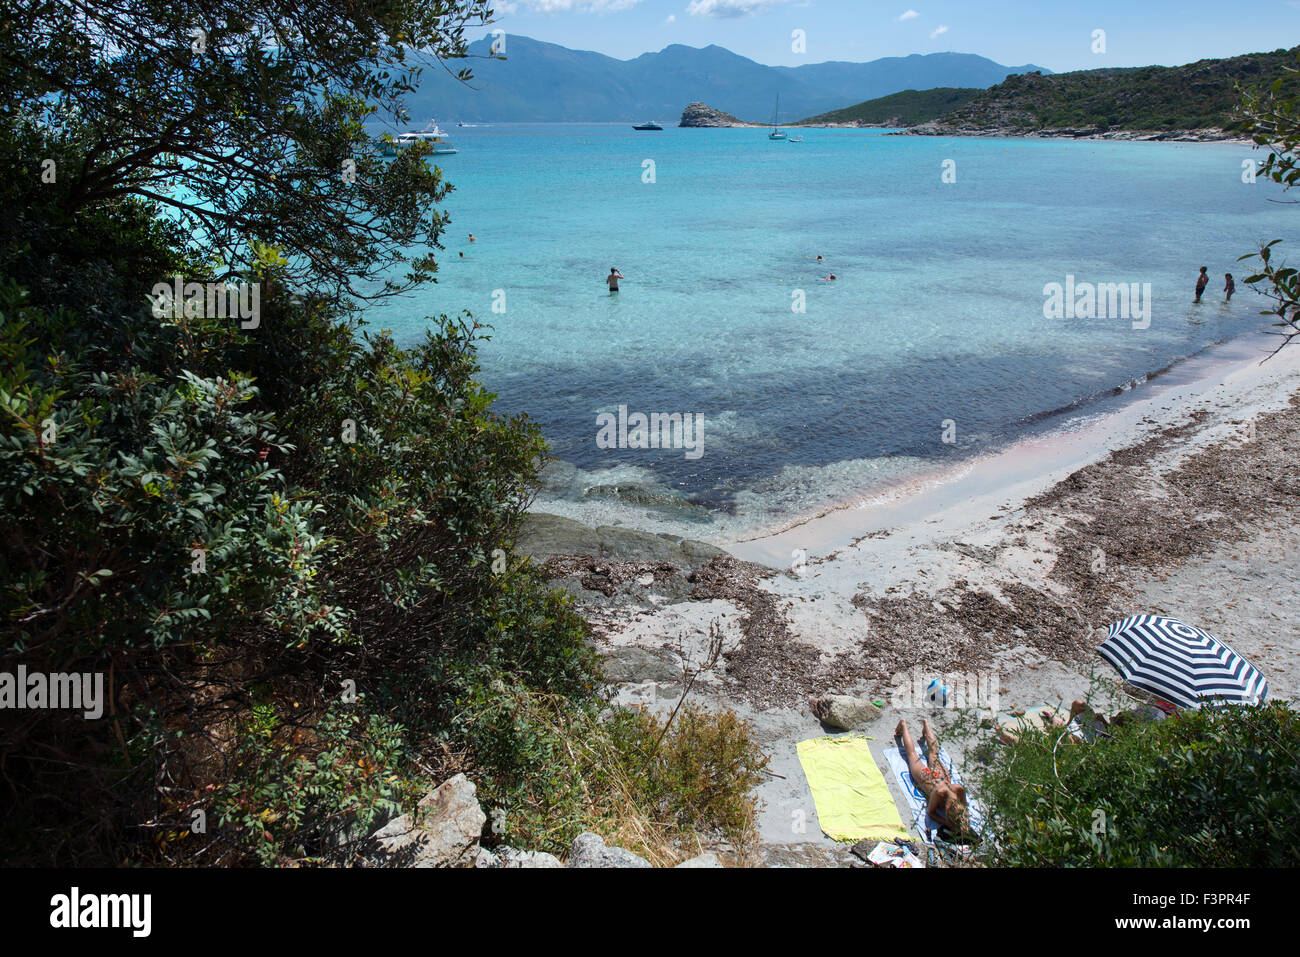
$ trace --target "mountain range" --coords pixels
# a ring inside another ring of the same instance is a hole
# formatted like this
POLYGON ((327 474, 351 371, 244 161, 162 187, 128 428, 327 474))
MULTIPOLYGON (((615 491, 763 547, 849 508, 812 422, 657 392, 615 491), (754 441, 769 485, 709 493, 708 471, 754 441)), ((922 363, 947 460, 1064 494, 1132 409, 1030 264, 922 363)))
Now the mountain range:
POLYGON ((1048 70, 1033 65, 1004 66, 975 54, 943 53, 883 58, 861 63, 834 61, 790 67, 765 66, 716 45, 698 48, 677 44, 624 61, 593 52, 576 50, 522 36, 506 36, 506 59, 490 58, 490 36, 470 43, 471 60, 449 62, 453 71, 467 64, 476 76, 467 85, 435 67, 425 69, 419 89, 408 97, 413 122, 418 125, 432 117, 448 122, 604 122, 646 120, 675 121, 686 104, 697 100, 750 121, 769 121, 779 93, 783 123, 902 91, 947 87, 987 88, 1003 81, 1008 75, 1048 70))

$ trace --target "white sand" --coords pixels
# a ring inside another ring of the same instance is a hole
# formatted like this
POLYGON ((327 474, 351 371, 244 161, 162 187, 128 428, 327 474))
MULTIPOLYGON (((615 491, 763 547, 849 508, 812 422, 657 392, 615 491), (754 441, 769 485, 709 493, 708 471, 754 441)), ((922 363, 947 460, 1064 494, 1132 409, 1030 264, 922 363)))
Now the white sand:
MULTIPOLYGON (((1160 460, 1163 468, 1208 445, 1241 439, 1254 416, 1284 407, 1300 383, 1300 346, 1258 363, 1276 341, 1263 335, 1235 342, 1137 389, 1138 398, 1119 411, 1087 422, 1071 431, 1029 441, 976 461, 958 473, 921 480, 876 504, 838 509, 763 538, 727 545, 736 557, 777 568, 788 569, 796 550, 806 550, 809 562, 800 574, 775 574, 760 583, 782 600, 793 635, 827 657, 869 640, 865 614, 851 603, 855 595, 932 595, 960 578, 996 594, 1000 583, 1023 582, 1046 591, 1063 587, 1048 578, 1056 561, 1050 536, 1062 519, 1047 509, 1026 509, 1025 501, 1113 450, 1138 444, 1162 428, 1185 422, 1193 409, 1206 410, 1204 421, 1160 460), (1014 537, 1007 532, 1011 523, 1021 524, 1014 537)), ((1169 612, 1217 633, 1269 675, 1273 697, 1294 697, 1300 687, 1300 626, 1293 614, 1300 581, 1300 515, 1262 516, 1256 542, 1223 547, 1166 573, 1131 583, 1150 611, 1169 612)), ((771 756, 774 775, 758 792, 766 804, 760 823, 765 842, 825 842, 794 748, 797 741, 825 733, 806 707, 760 711, 727 693, 720 675, 708 674, 696 686, 702 701, 732 707, 751 720, 771 756)), ((1087 692, 1089 663, 1052 661, 1010 635, 994 651, 1002 710, 1071 699, 1087 692)), ((738 639, 736 606, 716 601, 679 602, 640 616, 611 638, 615 644, 700 648, 711 621, 722 617, 730 648, 738 639)), ((924 710, 889 707, 870 730, 879 747, 892 746, 892 730, 901 713, 918 727, 924 710)), ((900 794, 899 813, 908 821, 900 794)))

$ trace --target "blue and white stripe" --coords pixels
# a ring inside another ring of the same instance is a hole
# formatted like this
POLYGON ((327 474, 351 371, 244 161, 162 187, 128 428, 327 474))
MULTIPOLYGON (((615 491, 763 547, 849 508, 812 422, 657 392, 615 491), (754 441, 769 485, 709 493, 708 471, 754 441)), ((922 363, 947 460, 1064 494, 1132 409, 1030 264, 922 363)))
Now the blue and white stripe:
POLYGON ((1173 618, 1151 615, 1137 615, 1112 624, 1106 640, 1097 649, 1098 654, 1116 668, 1126 682, 1157 695, 1182 708, 1198 708, 1206 704, 1259 704, 1268 698, 1268 685, 1264 675, 1249 661, 1210 633, 1173 618))

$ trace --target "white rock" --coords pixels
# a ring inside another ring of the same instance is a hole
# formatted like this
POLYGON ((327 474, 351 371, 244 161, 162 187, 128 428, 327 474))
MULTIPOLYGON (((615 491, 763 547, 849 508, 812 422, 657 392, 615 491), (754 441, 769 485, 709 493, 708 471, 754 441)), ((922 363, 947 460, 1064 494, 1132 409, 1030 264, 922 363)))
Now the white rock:
POLYGON ((589 832, 578 835, 573 842, 567 866, 571 868, 651 868, 651 864, 633 853, 622 848, 608 847, 599 835, 589 832))
POLYGON ((711 852, 706 852, 682 862, 675 866, 678 868, 722 868, 723 865, 717 856, 711 852))
POLYGON ((558 858, 546 852, 534 851, 521 851, 510 848, 503 848, 501 854, 502 866, 506 868, 559 868, 564 866, 558 858))
POLYGON ((371 865, 419 867, 476 866, 478 853, 478 840, 487 819, 476 798, 476 787, 462 774, 458 774, 427 794, 418 804, 415 814, 404 814, 390 822, 371 836, 378 848, 370 857, 371 865))

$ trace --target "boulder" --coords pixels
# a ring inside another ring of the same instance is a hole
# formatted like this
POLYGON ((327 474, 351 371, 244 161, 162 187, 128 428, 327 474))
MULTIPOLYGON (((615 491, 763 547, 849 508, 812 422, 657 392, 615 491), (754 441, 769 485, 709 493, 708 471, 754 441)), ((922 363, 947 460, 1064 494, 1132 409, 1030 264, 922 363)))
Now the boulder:
POLYGON ((677 868, 722 868, 723 865, 715 853, 707 852, 691 858, 676 865, 677 868))
POLYGON ((537 851, 519 851, 507 848, 508 853, 503 856, 503 866, 507 868, 560 868, 564 866, 560 860, 550 853, 537 851))
POLYGON ((599 554, 600 541, 594 529, 581 522, 561 516, 542 513, 528 513, 521 522, 516 542, 517 549, 531 558, 541 561, 557 555, 599 554))
POLYGON ((461 773, 431 791, 420 801, 414 813, 399 816, 371 835, 372 848, 367 861, 373 866, 433 867, 475 866, 478 853, 478 841, 487 819, 477 800, 475 786, 461 773))
POLYGON ((845 695, 828 695, 810 699, 809 704, 815 716, 826 725, 843 730, 856 730, 871 723, 880 717, 882 710, 869 700, 845 695))
POLYGON ((573 519, 544 513, 528 513, 521 522, 516 541, 517 550, 538 562, 557 556, 589 555, 629 562, 650 562, 663 561, 691 565, 705 564, 715 556, 726 554, 723 550, 710 544, 670 535, 656 534, 620 526, 602 526, 593 528, 573 519))
POLYGON ((599 835, 589 832, 584 832, 575 839, 571 848, 567 866, 571 868, 648 868, 652 866, 649 862, 625 849, 607 846, 599 835))
POLYGON ((564 866, 555 856, 545 852, 523 851, 507 846, 501 846, 494 852, 481 848, 475 862, 475 868, 559 868, 564 866))
POLYGON ((613 500, 628 504, 653 508, 687 521, 707 523, 713 519, 708 508, 694 502, 679 492, 630 483, 618 485, 598 485, 587 487, 583 492, 583 498, 591 499, 613 500))
POLYGON ((678 548, 687 561, 693 564, 705 564, 713 559, 714 557, 727 554, 723 549, 703 542, 687 539, 681 539, 678 543, 678 548))
POLYGON ((623 561, 666 561, 679 563, 698 564, 706 562, 716 555, 726 554, 723 550, 706 543, 656 534, 630 528, 614 526, 599 526, 594 531, 599 540, 599 554, 623 561))

